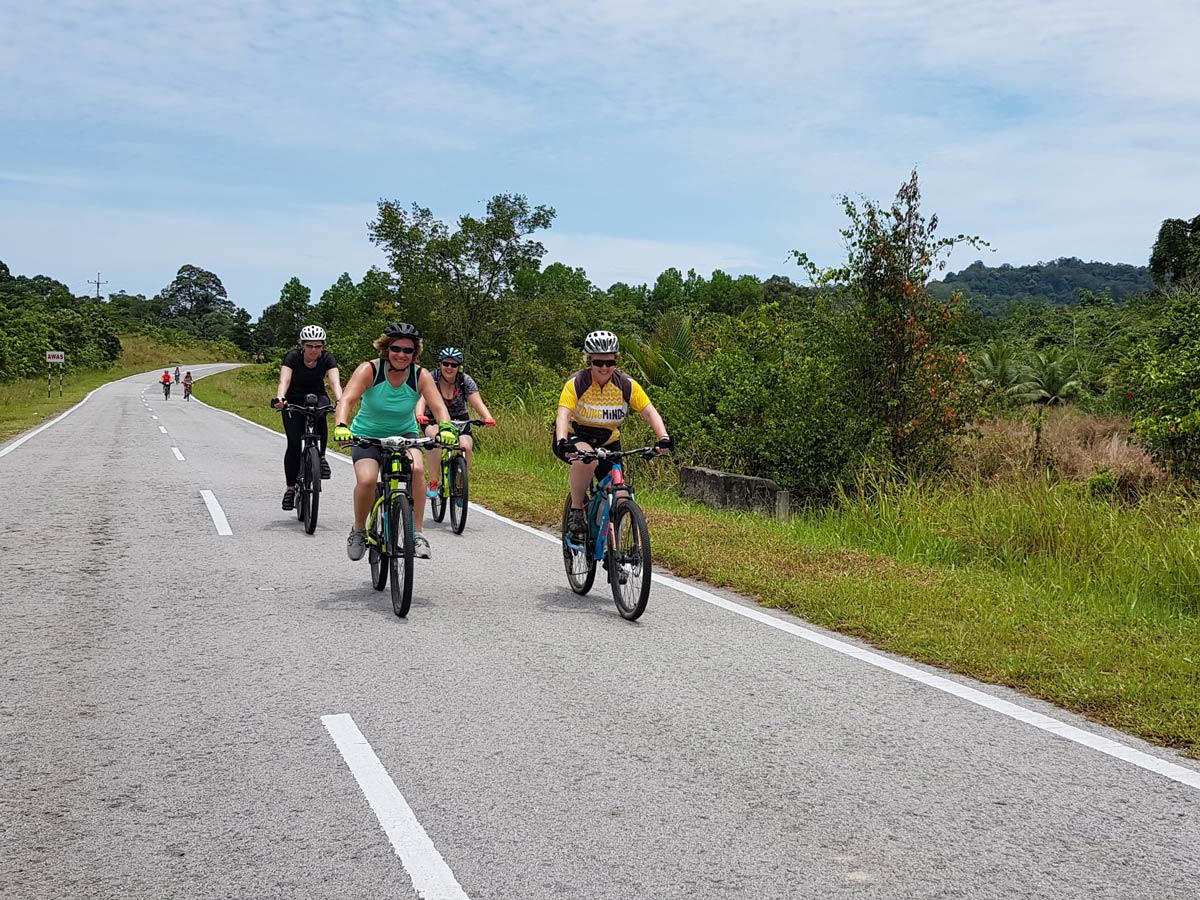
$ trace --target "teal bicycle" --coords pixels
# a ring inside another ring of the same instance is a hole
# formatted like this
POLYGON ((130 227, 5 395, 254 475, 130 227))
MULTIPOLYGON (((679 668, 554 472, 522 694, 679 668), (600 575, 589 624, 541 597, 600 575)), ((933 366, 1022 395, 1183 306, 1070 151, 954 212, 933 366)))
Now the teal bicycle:
POLYGON ((579 451, 574 461, 583 462, 599 461, 611 463, 611 470, 589 489, 586 507, 587 535, 582 545, 574 539, 568 527, 571 498, 569 492, 563 508, 561 539, 565 569, 570 587, 577 594, 586 594, 593 586, 598 561, 604 565, 618 612, 623 617, 633 622, 645 612, 650 591, 652 563, 649 534, 645 516, 635 499, 632 485, 625 481, 621 459, 635 455, 649 460, 659 455, 655 446, 629 450, 619 451, 600 448, 579 451))
POLYGON ((376 447, 382 450, 383 459, 380 468, 380 481, 376 484, 375 499, 367 523, 367 544, 372 584, 376 590, 383 591, 390 579, 393 613, 399 617, 406 617, 411 604, 414 549, 414 521, 412 505, 412 465, 408 450, 413 449, 424 450, 439 444, 434 438, 408 438, 399 436, 382 438, 355 437, 352 442, 361 447, 376 447))

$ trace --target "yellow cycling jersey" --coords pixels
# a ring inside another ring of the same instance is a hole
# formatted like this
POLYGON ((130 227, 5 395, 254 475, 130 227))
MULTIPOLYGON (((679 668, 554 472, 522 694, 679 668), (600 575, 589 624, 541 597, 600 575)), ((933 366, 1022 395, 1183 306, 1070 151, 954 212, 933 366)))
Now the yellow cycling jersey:
POLYGON ((639 413, 650 404, 650 399, 640 385, 627 374, 618 370, 603 387, 594 382, 588 368, 575 373, 565 384, 560 395, 559 406, 570 409, 572 425, 578 427, 576 432, 582 436, 600 429, 610 432, 608 438, 601 443, 606 445, 620 439, 620 426, 630 409, 639 413))

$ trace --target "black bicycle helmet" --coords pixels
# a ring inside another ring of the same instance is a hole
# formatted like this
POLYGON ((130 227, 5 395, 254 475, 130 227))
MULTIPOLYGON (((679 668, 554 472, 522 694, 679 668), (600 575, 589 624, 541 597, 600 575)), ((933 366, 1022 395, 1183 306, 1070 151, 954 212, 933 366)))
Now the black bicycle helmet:
POLYGON ((396 322, 385 327, 383 334, 389 338, 400 337, 406 337, 415 340, 419 340, 421 336, 419 330, 410 323, 396 322))

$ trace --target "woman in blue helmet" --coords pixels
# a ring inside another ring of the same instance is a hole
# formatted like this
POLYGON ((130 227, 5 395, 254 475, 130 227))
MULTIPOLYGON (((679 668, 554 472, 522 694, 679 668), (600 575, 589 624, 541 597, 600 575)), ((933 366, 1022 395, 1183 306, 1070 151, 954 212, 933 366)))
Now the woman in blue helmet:
MULTIPOLYGON (((490 428, 496 424, 481 396, 477 382, 463 371, 464 352, 456 347, 445 347, 438 353, 439 364, 433 373, 434 381, 449 412, 450 419, 457 423, 466 422, 459 426, 459 442, 465 451, 468 469, 471 465, 473 446, 470 423, 464 421, 471 418, 471 408, 490 428)), ((427 494, 430 498, 436 497, 438 490, 439 458, 440 450, 431 450, 426 452, 426 471, 430 478, 427 494)), ((425 435, 432 437, 436 436, 437 426, 433 424, 425 414, 425 401, 420 399, 417 406, 417 421, 424 426, 425 435)))

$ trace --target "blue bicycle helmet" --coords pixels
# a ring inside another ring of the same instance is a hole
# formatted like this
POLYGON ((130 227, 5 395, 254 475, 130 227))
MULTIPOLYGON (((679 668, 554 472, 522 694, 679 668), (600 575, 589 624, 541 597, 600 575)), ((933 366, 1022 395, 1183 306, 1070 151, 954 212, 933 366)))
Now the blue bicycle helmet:
POLYGON ((439 361, 446 359, 452 359, 461 364, 464 362, 464 355, 462 350, 456 347, 446 347, 439 351, 438 356, 439 361))

